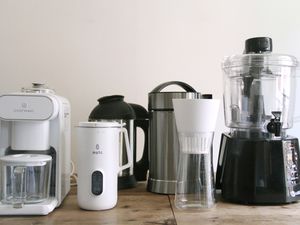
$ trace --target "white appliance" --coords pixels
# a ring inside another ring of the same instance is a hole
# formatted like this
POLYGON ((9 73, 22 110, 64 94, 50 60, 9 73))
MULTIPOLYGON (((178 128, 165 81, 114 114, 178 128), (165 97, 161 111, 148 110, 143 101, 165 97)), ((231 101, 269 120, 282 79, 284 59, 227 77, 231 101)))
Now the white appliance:
POLYGON ((132 155, 131 148, 129 144, 127 129, 121 124, 115 121, 102 121, 100 122, 80 122, 77 128, 77 140, 78 144, 77 155, 78 159, 77 161, 78 183, 77 194, 78 204, 82 209, 91 210, 104 210, 113 208, 117 204, 118 178, 118 173, 132 165, 132 155), (125 140, 126 150, 128 161, 125 165, 119 165, 120 157, 121 140, 125 140), (123 133, 124 139, 121 138, 121 133, 123 133))
MULTIPOLYGON (((0 156, 19 154, 37 154, 50 155, 52 158, 52 164, 50 182, 50 191, 49 198, 41 202, 35 203, 25 203, 20 205, 10 204, 4 201, 3 190, 0 190, 0 215, 47 215, 60 205, 70 189, 70 174, 71 170, 70 147, 70 105, 67 99, 60 96, 56 95, 54 91, 41 84, 34 83, 32 88, 23 88, 21 92, 6 94, 0 96, 0 156)), ((9 188, 10 183, 4 188, 9 188)))

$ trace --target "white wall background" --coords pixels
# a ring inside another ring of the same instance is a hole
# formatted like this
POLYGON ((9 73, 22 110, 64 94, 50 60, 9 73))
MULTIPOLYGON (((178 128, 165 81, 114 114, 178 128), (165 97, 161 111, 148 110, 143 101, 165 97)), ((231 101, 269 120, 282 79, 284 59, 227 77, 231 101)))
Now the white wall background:
MULTIPOLYGON (((125 101, 139 103, 147 108, 147 95, 154 87, 163 82, 171 80, 181 80, 188 83, 202 93, 213 93, 216 98, 221 98, 223 89, 220 64, 224 56, 243 52, 244 39, 255 36, 269 36, 273 38, 275 52, 292 54, 300 59, 300 1, 296 0, 251 0, 246 1, 230 0, 105 0, 0 0, 0 93, 16 91, 34 81, 45 82, 59 94, 69 99, 72 106, 72 127, 79 121, 86 120, 91 110, 97 103, 98 97, 114 94, 125 94, 125 101)), ((216 140, 224 128, 221 109, 219 125, 217 129, 216 140)), ((75 157, 75 133, 73 128, 73 160, 75 157)), ((293 132, 300 134, 300 125, 293 132)))

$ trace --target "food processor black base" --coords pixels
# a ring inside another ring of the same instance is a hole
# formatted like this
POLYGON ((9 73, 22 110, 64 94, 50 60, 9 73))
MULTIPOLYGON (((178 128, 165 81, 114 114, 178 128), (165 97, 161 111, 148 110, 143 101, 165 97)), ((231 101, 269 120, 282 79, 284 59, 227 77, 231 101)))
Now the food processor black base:
POLYGON ((299 171, 300 167, 299 156, 300 158, 298 139, 293 137, 288 137, 284 139, 256 139, 236 138, 229 135, 231 134, 223 134, 220 148, 216 178, 216 188, 222 190, 222 197, 227 201, 245 204, 277 204, 294 202, 300 200, 300 190, 299 171))

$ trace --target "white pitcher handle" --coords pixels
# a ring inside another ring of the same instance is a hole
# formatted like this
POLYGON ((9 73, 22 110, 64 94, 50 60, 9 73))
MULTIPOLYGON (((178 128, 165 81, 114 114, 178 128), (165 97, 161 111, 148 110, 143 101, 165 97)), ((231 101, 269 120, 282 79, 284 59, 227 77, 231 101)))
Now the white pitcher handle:
POLYGON ((127 129, 122 127, 120 132, 124 134, 126 149, 127 156, 128 160, 127 164, 125 164, 120 167, 119 166, 119 171, 126 169, 132 166, 133 162, 132 155, 133 155, 132 153, 132 149, 129 143, 128 134, 127 129))

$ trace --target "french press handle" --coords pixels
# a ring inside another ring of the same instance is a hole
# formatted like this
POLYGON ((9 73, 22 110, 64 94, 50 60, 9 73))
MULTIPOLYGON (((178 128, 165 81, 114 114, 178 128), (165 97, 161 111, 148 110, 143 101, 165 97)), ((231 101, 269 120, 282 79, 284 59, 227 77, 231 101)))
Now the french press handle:
POLYGON ((184 89, 187 92, 196 92, 196 90, 192 87, 186 83, 185 83, 181 81, 170 81, 163 83, 159 85, 155 88, 153 89, 151 93, 154 93, 161 92, 161 90, 168 86, 173 85, 177 85, 184 89))
POLYGON ((148 147, 148 138, 149 118, 147 110, 142 107, 142 106, 135 104, 130 103, 131 106, 134 110, 136 115, 136 119, 134 121, 134 133, 133 138, 134 136, 135 140, 133 140, 134 148, 132 148, 136 151, 137 151, 136 145, 137 143, 136 139, 137 135, 137 127, 141 128, 144 134, 144 145, 143 149, 142 158, 138 161, 136 161, 136 156, 137 154, 135 151, 133 155, 134 159, 133 158, 134 166, 134 174, 137 181, 145 181, 147 178, 147 172, 149 168, 148 147))

